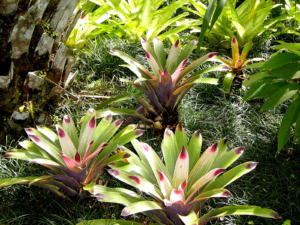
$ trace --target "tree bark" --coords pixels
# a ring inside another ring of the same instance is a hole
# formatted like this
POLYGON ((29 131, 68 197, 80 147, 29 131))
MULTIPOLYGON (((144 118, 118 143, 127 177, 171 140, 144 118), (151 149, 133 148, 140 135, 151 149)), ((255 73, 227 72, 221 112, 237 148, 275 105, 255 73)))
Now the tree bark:
MULTIPOLYGON (((78 11, 74 16, 73 14, 79 0, 0 0, 0 100, 0 114, 13 112, 23 105, 29 110, 29 102, 35 108, 43 109, 47 104, 55 104, 60 101, 62 92, 61 89, 49 82, 45 81, 45 77, 59 85, 66 81, 74 59, 68 59, 69 50, 64 43, 67 39, 70 31, 66 32, 70 24, 73 26, 79 18, 78 11)), ((0 117, 0 128, 2 126, 0 117)))

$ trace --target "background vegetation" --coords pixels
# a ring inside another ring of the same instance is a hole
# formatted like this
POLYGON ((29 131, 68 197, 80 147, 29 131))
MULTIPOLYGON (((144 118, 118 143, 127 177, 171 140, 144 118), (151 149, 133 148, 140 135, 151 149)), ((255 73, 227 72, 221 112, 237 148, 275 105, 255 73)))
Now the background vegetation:
MULTIPOLYGON (((227 199, 210 200, 208 210, 222 206, 246 204, 259 206, 272 209, 280 214, 283 220, 274 220, 248 216, 227 217, 223 219, 211 221, 210 224, 300 224, 300 172, 299 141, 290 139, 277 155, 278 133, 282 119, 293 99, 290 99, 266 112, 259 113, 266 99, 254 99, 244 102, 242 101, 247 92, 247 88, 233 89, 230 94, 224 94, 221 81, 217 86, 202 84, 195 85, 185 97, 179 108, 180 119, 189 137, 199 128, 203 138, 203 150, 225 137, 228 138, 229 149, 234 147, 245 146, 245 153, 233 166, 242 162, 251 161, 259 162, 257 168, 229 186, 232 196, 227 199)), ((139 95, 144 95, 141 91, 130 85, 120 82, 118 78, 135 79, 135 75, 127 68, 118 66, 124 63, 121 59, 108 53, 112 49, 117 49, 128 54, 145 66, 147 61, 140 42, 123 36, 110 35, 102 29, 99 36, 82 36, 86 40, 85 46, 73 47, 72 55, 79 59, 73 71, 78 71, 76 78, 67 89, 72 94, 81 97, 75 100, 67 94, 63 95, 61 103, 56 107, 49 107, 48 118, 43 125, 52 126, 61 120, 64 114, 70 115, 74 121, 78 121, 90 107, 96 107, 105 97, 114 96, 123 93, 135 93, 139 95)), ((90 199, 84 202, 71 202, 58 197, 44 189, 21 185, 0 188, 0 224, 75 224, 82 221, 103 218, 119 219, 123 206, 107 203, 103 203, 90 199)), ((249 58, 262 57, 269 59, 277 50, 272 48, 279 41, 290 43, 300 43, 298 33, 300 8, 295 1, 273 0, 270 4, 281 4, 271 10, 263 25, 270 26, 260 35, 255 37, 254 45, 248 56, 249 58)), ((51 174, 49 170, 35 164, 29 164, 20 160, 0 158, 0 179, 15 177, 44 175, 51 174)), ((4 155, 10 149, 19 148, 18 142, 27 139, 26 135, 21 136, 6 132, 1 139, 0 154, 4 155)), ((200 53, 202 55, 218 50, 220 56, 231 56, 231 49, 210 41, 211 36, 207 35, 204 39, 200 53)), ((160 150, 161 138, 157 132, 149 129, 138 139, 154 147, 156 151, 160 150)), ((102 174, 102 184, 112 187, 123 187, 134 190, 133 188, 114 179, 104 170, 102 174)), ((180 41, 183 45, 199 34, 189 33, 191 26, 180 34, 180 41)), ((115 103, 114 107, 134 109, 139 105, 133 101, 127 101, 120 103, 115 103)), ((138 214, 129 218, 149 225, 150 221, 142 215, 138 214)), ((222 76, 221 72, 213 72, 204 76, 218 79, 222 76)), ((258 68, 249 68, 244 71, 249 76, 259 72, 258 68)), ((165 38, 164 44, 170 51, 172 44, 172 39, 165 38)), ((183 8, 177 10, 173 16, 180 15, 187 11, 183 8)), ((10 114, 1 114, 2 121, 8 121, 10 114)), ((198 59, 193 51, 190 60, 198 59)), ((165 1, 161 7, 169 5, 172 1, 165 1)), ((95 12, 100 7, 95 5, 91 12, 95 12)), ((190 15, 189 19, 198 19, 198 16, 190 15)), ((210 67, 218 64, 215 62, 209 62, 210 67)), ((191 5, 186 3, 184 7, 192 9, 191 5)), ((294 134, 294 124, 291 128, 291 134, 294 134)), ((244 2, 237 0, 237 6, 244 2)), ((209 2, 202 1, 207 6, 209 2)), ((133 148, 127 143, 128 148, 133 148)), ((82 1, 83 7, 86 2, 82 1)))

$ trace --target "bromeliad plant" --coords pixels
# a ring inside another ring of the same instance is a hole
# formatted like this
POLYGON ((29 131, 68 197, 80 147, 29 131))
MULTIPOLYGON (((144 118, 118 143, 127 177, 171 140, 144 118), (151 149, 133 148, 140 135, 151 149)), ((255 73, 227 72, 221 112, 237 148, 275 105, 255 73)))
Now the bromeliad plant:
MULTIPOLYGON (((132 143, 139 157, 131 151, 123 146, 119 146, 120 150, 132 156, 126 160, 129 162, 117 162, 110 165, 112 169, 107 171, 116 178, 138 189, 151 197, 151 201, 148 197, 144 197, 129 190, 117 188, 111 188, 90 184, 84 188, 92 193, 99 201, 106 202, 111 202, 126 205, 122 212, 122 216, 127 216, 133 214, 142 212, 151 217, 154 221, 168 225, 196 224, 200 225, 205 224, 212 219, 229 215, 254 215, 263 217, 279 219, 280 217, 277 213, 269 209, 265 209, 255 206, 244 206, 246 205, 222 207, 211 211, 203 215, 202 209, 204 204, 211 198, 227 198, 232 194, 225 187, 243 175, 253 170, 257 164, 256 162, 247 162, 239 165, 225 172, 225 170, 241 156, 244 151, 244 147, 238 147, 227 151, 227 140, 224 139, 208 148, 199 159, 202 143, 202 138, 200 132, 196 131, 192 136, 188 145, 185 131, 179 122, 175 134, 170 130, 166 128, 161 147, 164 158, 164 162, 148 144, 133 139, 132 143)), ((96 225, 98 221, 94 221, 96 225)))
POLYGON ((186 93, 197 83, 202 83, 217 84, 218 79, 210 78, 202 78, 201 75, 207 72, 218 70, 222 70, 222 66, 209 67, 201 70, 189 76, 192 71, 209 59, 215 56, 216 52, 209 53, 194 61, 189 66, 184 67, 191 53, 197 45, 197 40, 190 41, 180 53, 179 40, 173 45, 167 58, 162 41, 158 39, 154 39, 154 48, 143 38, 141 38, 142 45, 148 61, 153 72, 149 71, 132 57, 118 50, 112 50, 111 54, 115 55, 123 59, 129 65, 125 65, 137 75, 138 79, 134 81, 123 79, 121 81, 129 83, 145 93, 149 97, 149 101, 144 100, 142 97, 131 93, 126 93, 116 97, 108 99, 97 107, 97 115, 101 117, 110 114, 128 115, 143 120, 145 123, 154 125, 158 129, 163 129, 168 126, 174 130, 179 121, 178 107, 186 93), (142 106, 135 111, 126 109, 101 109, 113 102, 126 100, 130 98, 135 98, 142 106), (146 112, 146 118, 140 113, 146 112))
MULTIPOLYGON (((231 42, 232 54, 232 58, 225 59, 221 57, 216 56, 213 60, 218 61, 222 63, 224 69, 226 68, 231 71, 226 74, 224 78, 223 85, 223 90, 229 94, 232 87, 237 88, 241 88, 243 81, 248 78, 247 77, 244 73, 243 69, 244 69, 247 64, 252 61, 256 61, 265 60, 262 58, 255 58, 247 60, 246 59, 247 56, 253 45, 252 41, 247 42, 244 47, 240 56, 239 51, 238 43, 235 38, 236 37, 233 37, 231 42)), ((257 63, 253 65, 251 65, 253 69, 253 67, 259 67, 262 65, 258 63, 257 63)))
POLYGON ((282 120, 278 135, 278 147, 277 152, 279 152, 287 143, 291 138, 291 128, 296 122, 294 133, 293 131, 294 136, 293 141, 297 141, 300 137, 300 62, 300 48, 298 43, 288 43, 280 42, 280 45, 272 48, 279 50, 267 61, 263 65, 260 73, 255 74, 247 81, 246 86, 250 87, 243 100, 243 101, 255 98, 268 98, 261 108, 261 113, 271 109, 284 102, 292 98, 293 100, 287 109, 282 120), (283 50, 288 50, 288 52, 280 53, 283 50))
POLYGON ((186 12, 177 15, 176 17, 172 17, 176 10, 189 1, 187 0, 177 0, 167 5, 163 5, 165 1, 157 0, 132 1, 124 0, 106 0, 104 1, 89 1, 96 4, 99 8, 87 14, 83 19, 79 20, 68 41, 67 45, 74 48, 82 48, 87 41, 99 35, 104 36, 116 36, 131 42, 138 42, 140 36, 145 36, 151 40, 156 37, 158 37, 162 40, 168 38, 173 41, 178 39, 178 33, 187 29, 200 25, 203 22, 184 18, 190 13, 186 12), (167 32, 165 28, 169 28, 167 32))
POLYGON ((77 134, 77 130, 73 121, 69 116, 65 115, 63 119, 63 124, 56 124, 57 135, 47 127, 37 126, 37 129, 31 128, 24 129, 31 141, 26 140, 19 143, 25 149, 13 149, 7 152, 3 157, 24 160, 42 165, 50 169, 55 175, 35 176, 31 177, 9 178, 0 180, 0 187, 16 184, 24 184, 28 182, 29 186, 33 185, 45 188, 63 197, 71 196, 78 197, 85 197, 85 191, 83 191, 83 186, 90 183, 93 180, 97 182, 100 177, 100 173, 107 164, 129 157, 128 153, 122 152, 109 157, 110 153, 114 151, 119 144, 123 145, 143 134, 143 130, 135 130, 137 126, 129 125, 113 137, 124 121, 120 120, 113 122, 111 115, 104 117, 98 125, 96 123, 96 111, 91 108, 86 114, 82 123, 79 138, 77 134))
MULTIPOLYGON (((237 0, 227 0, 224 8, 221 14, 216 21, 209 31, 205 33, 210 43, 220 44, 221 40, 226 40, 229 42, 231 37, 236 36, 239 45, 243 46, 247 42, 254 39, 261 35, 274 24, 265 24, 265 20, 266 20, 270 12, 274 7, 279 6, 279 4, 275 5, 271 0, 246 0, 236 8, 237 0)), ((181 7, 186 10, 194 13, 202 18, 205 16, 205 12, 208 7, 200 1, 194 0, 189 0, 189 1, 197 11, 191 9, 186 7, 181 7)), ((195 30, 192 32, 199 32, 199 30, 195 30)))

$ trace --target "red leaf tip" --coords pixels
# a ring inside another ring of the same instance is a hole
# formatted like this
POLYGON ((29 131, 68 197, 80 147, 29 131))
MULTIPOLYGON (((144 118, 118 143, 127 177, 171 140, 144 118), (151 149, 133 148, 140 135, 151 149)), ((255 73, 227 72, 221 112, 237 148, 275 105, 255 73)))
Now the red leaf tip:
POLYGON ((70 117, 67 115, 65 115, 64 118, 65 123, 70 123, 71 121, 70 117))
POLYGON ((132 212, 128 209, 124 209, 121 214, 121 216, 127 216, 132 212))
POLYGON ((145 38, 141 37, 140 38, 140 39, 142 43, 146 43, 147 41, 145 38))
POLYGON ((282 217, 277 214, 278 213, 273 212, 269 215, 271 216, 275 219, 282 219, 282 217))
POLYGON ((96 124, 96 120, 94 116, 89 122, 89 127, 93 129, 94 128, 96 124))
POLYGON ((95 111, 95 109, 91 108, 87 111, 91 114, 93 114, 95 111))
POLYGON ((184 189, 186 185, 186 180, 184 180, 179 186, 180 191, 181 190, 185 190, 184 189))
POLYGON ((251 162, 247 164, 247 169, 255 169, 258 163, 256 162, 251 162))
POLYGON ((34 131, 30 128, 25 128, 25 131, 28 133, 30 133, 34 131))
POLYGON ((180 131, 184 130, 183 129, 181 122, 179 122, 178 126, 178 130, 180 131))
POLYGON ((168 128, 166 128, 165 133, 169 138, 172 134, 172 131, 168 128))
POLYGON ((231 194, 232 193, 228 191, 224 191, 221 195, 224 197, 229 197, 231 194))
POLYGON ((98 193, 93 196, 96 197, 97 200, 103 200, 104 199, 104 195, 100 193, 98 193))
POLYGON ((115 122, 115 126, 119 126, 123 123, 123 119, 119 119, 115 122))
POLYGON ((119 171, 114 169, 109 169, 108 172, 110 175, 117 176, 119 175, 119 171))
POLYGON ((60 128, 58 126, 58 134, 60 138, 64 138, 66 135, 64 131, 60 128))
POLYGON ((150 59, 151 55, 150 57, 150 53, 145 50, 144 51, 147 58, 148 59, 150 59))
POLYGON ((74 158, 74 160, 78 163, 82 162, 81 161, 81 157, 79 153, 77 151, 74 158))
POLYGON ((149 151, 149 146, 145 143, 141 144, 143 145, 143 149, 147 152, 149 151))
POLYGON ((208 58, 212 58, 214 56, 218 54, 218 52, 211 52, 213 53, 209 53, 208 58))
POLYGON ((109 50, 113 53, 115 53, 117 51, 113 49, 109 50))
POLYGON ((232 44, 236 44, 237 42, 235 37, 233 37, 232 40, 232 44))
POLYGON ((144 132, 144 130, 137 130, 136 132, 135 130, 135 135, 138 136, 142 135, 144 132))
POLYGON ((201 134, 200 135, 200 130, 198 130, 195 132, 195 136, 198 140, 200 138, 201 134))
POLYGON ((237 148, 236 148, 235 152, 237 155, 240 154, 244 152, 244 147, 239 147, 237 148))
POLYGON ((224 169, 218 168, 220 169, 216 169, 213 175, 214 176, 215 176, 225 171, 225 169, 224 169))
POLYGON ((198 42, 197 38, 196 40, 195 38, 192 42, 193 45, 196 45, 198 42))
POLYGON ((229 70, 231 68, 227 66, 223 66, 221 69, 225 70, 229 70))
POLYGON ((210 149, 211 152, 214 153, 217 151, 218 143, 216 143, 212 145, 210 149))
POLYGON ((123 157, 124 159, 125 157, 125 159, 130 157, 131 155, 129 153, 125 153, 123 157))
POLYGON ((179 40, 177 40, 174 45, 174 47, 176 47, 177 48, 179 44, 179 40))
POLYGON ((182 147, 180 154, 180 159, 183 160, 187 158, 188 154, 187 149, 186 151, 185 147, 182 147))
POLYGON ((111 120, 112 116, 113 115, 107 115, 105 118, 106 122, 107 121, 111 120))
POLYGON ((158 170, 157 169, 157 173, 161 182, 164 180, 164 176, 163 173, 158 170))
POLYGON ((104 148, 104 147, 108 146, 108 143, 102 143, 100 146, 100 148, 104 148))
POLYGON ((36 142, 40 142, 40 140, 37 136, 33 135, 29 135, 29 137, 32 141, 36 142))
POLYGON ((135 176, 129 176, 129 179, 139 185, 140 185, 141 181, 140 181, 139 177, 135 176))

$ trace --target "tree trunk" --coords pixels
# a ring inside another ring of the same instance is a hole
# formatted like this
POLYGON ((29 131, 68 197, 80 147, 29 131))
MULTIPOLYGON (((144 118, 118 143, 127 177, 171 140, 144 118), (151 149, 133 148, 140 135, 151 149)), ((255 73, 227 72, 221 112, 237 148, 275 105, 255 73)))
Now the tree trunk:
MULTIPOLYGON (((25 111, 33 116, 37 109, 43 110, 46 105, 51 104, 55 104, 60 101, 61 97, 62 91, 57 85, 62 85, 66 81, 75 60, 68 58, 69 49, 63 44, 67 39, 69 34, 79 17, 80 13, 73 15, 75 8, 80 0, 0 0, 0 101, 0 115, 5 115, 2 113, 11 113, 17 110, 20 106, 25 105, 25 111)), ((3 121, 3 116, 0 117, 0 133, 3 121)))

